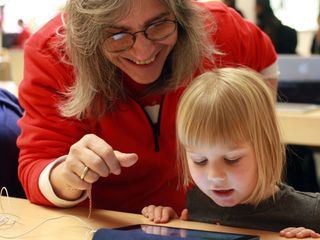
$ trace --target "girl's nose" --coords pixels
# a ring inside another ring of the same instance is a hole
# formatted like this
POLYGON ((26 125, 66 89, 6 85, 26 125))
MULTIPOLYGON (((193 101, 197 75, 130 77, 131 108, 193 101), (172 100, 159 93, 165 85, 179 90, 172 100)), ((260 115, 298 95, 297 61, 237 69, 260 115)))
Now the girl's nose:
POLYGON ((221 164, 218 162, 212 162, 214 163, 210 163, 208 171, 208 179, 212 181, 224 181, 226 177, 226 173, 224 169, 223 164, 221 164))

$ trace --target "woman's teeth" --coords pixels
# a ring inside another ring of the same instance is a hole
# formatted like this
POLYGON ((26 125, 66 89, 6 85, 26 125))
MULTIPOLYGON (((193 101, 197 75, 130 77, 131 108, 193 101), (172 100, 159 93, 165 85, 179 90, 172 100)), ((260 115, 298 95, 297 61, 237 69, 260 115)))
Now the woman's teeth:
POLYGON ((132 59, 128 59, 138 65, 144 65, 152 63, 155 59, 155 57, 152 57, 152 58, 142 61, 132 59))

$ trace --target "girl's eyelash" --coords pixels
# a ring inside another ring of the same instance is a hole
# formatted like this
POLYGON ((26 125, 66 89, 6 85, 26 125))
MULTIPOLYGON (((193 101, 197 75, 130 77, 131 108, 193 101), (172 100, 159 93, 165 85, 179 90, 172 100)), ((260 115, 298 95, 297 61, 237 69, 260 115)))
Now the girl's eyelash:
POLYGON ((206 159, 199 161, 192 161, 197 165, 205 165, 206 164, 208 160, 206 159))
POLYGON ((225 161, 229 164, 233 164, 238 162, 241 158, 240 157, 238 158, 231 159, 227 158, 224 158, 225 161))

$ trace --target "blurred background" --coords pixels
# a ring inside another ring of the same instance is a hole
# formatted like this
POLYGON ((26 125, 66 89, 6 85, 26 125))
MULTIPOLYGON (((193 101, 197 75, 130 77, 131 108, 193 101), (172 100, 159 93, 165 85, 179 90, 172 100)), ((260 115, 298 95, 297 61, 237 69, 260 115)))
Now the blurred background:
POLYGON ((0 56, 0 85, 15 93, 16 94, 18 86, 23 77, 23 45, 27 38, 61 10, 67 0, 27 0, 29 1, 21 0, 0 0, 0 49, 1 47, 0 56))

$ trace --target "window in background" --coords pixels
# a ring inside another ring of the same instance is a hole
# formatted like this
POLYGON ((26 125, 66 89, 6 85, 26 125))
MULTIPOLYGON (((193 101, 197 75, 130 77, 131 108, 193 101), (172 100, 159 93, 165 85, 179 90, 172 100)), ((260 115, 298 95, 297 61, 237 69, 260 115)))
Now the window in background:
POLYGON ((275 14, 284 24, 290 26, 294 28, 298 31, 313 31, 317 29, 317 18, 319 14, 319 0, 307 0, 303 1, 299 0, 270 0, 271 4, 275 14))
POLYGON ((19 27, 17 23, 18 19, 22 19, 32 32, 36 30, 51 18, 58 13, 60 9, 64 6, 66 0, 30 0, 26 1, 22 0, 8 0, 2 2, 5 2, 3 14, 3 31, 7 33, 14 33, 19 31, 19 27))

